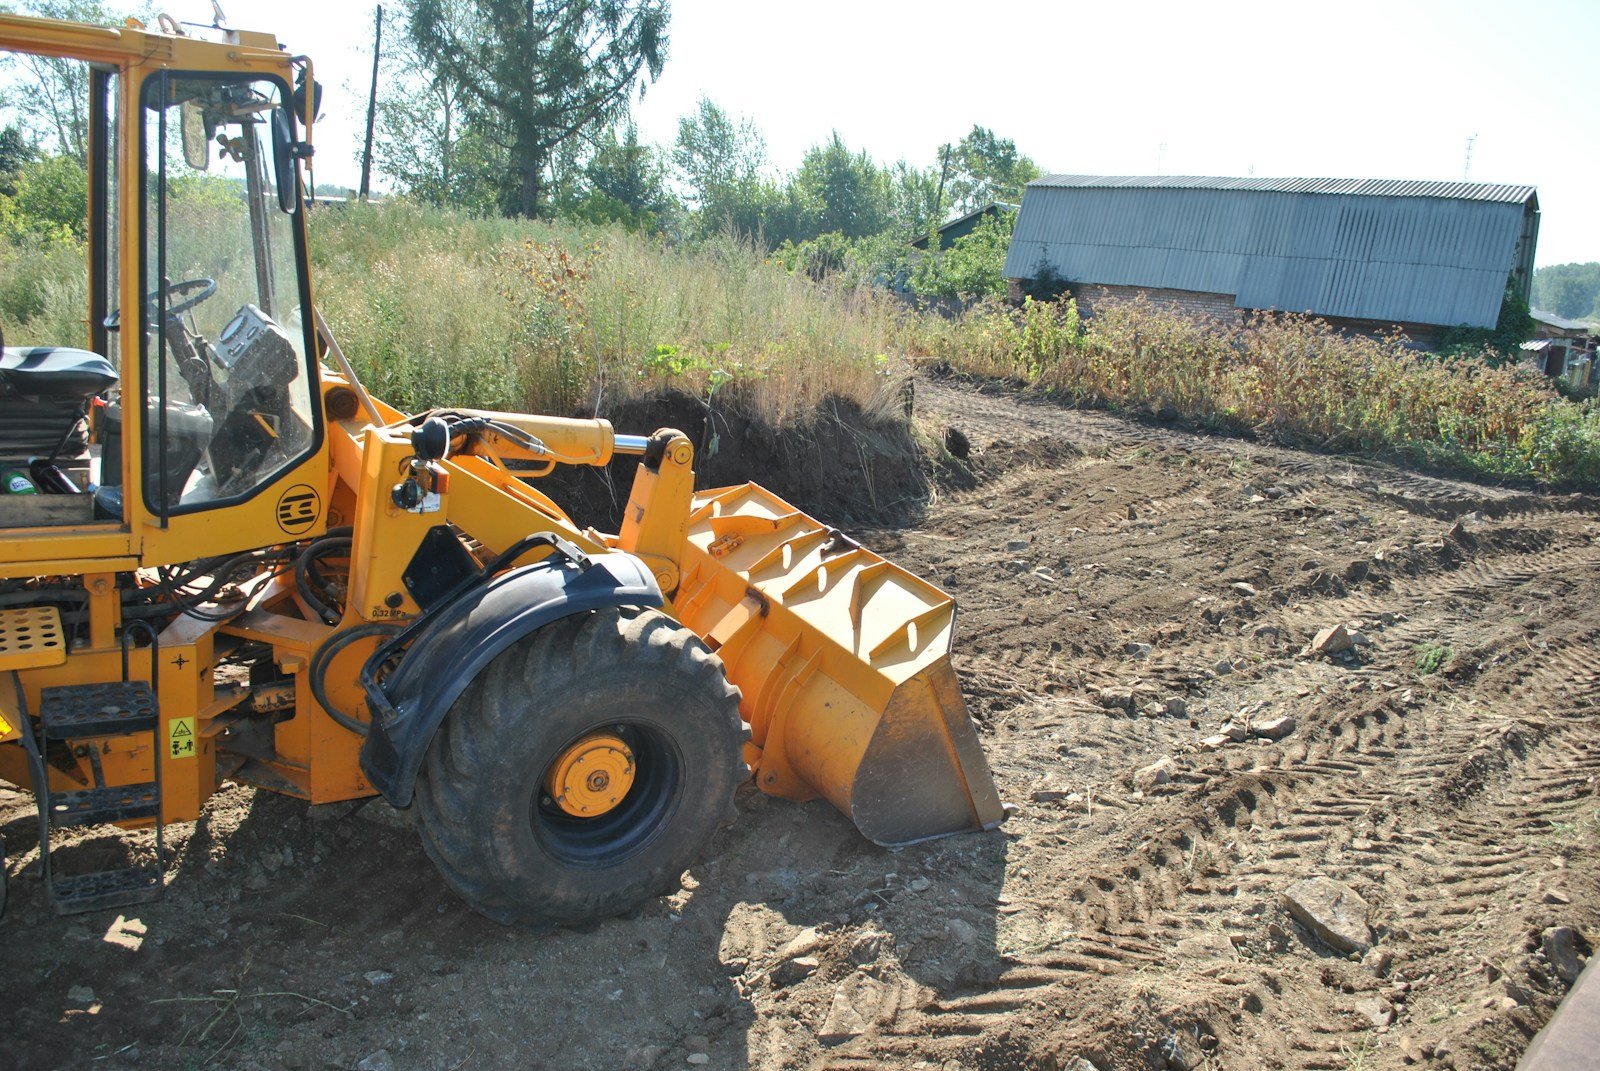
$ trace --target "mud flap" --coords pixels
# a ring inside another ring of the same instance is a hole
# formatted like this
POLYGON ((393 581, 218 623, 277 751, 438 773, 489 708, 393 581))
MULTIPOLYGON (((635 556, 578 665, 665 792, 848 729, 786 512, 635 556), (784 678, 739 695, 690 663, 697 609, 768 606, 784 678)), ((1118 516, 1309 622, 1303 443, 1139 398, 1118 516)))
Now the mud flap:
POLYGON ((730 680, 742 689, 742 713, 753 729, 749 758, 758 788, 794 801, 824 796, 876 843, 894 846, 998 825, 1004 812, 949 660, 956 608, 947 594, 790 506, 756 484, 696 494, 680 584, 671 609, 719 652, 730 680))

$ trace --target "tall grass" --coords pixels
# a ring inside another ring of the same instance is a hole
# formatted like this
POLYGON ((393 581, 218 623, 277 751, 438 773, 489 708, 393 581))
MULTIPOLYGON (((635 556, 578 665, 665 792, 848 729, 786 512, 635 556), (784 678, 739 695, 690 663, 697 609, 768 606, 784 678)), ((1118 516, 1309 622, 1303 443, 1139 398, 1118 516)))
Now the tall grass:
POLYGON ((558 413, 587 412, 670 385, 704 395, 718 390, 736 394, 777 425, 807 415, 829 394, 869 404, 881 394, 895 364, 888 355, 904 352, 922 324, 896 301, 870 289, 830 290, 792 276, 747 244, 726 238, 686 251, 620 231, 561 224, 521 223, 403 205, 325 211, 314 220, 318 299, 341 341, 373 388, 403 406, 469 404, 558 413))
POLYGON ((1086 404, 1114 408, 1148 407, 1175 412, 1203 424, 1325 449, 1394 454, 1486 475, 1600 487, 1600 410, 1593 401, 1578 404, 1561 398, 1545 377, 1529 367, 1497 367, 1477 357, 1438 358, 1415 351, 1402 336, 1349 336, 1314 318, 1263 313, 1242 324, 1200 323, 1142 300, 1102 305, 1095 319, 1081 322, 1073 302, 1026 302, 1020 309, 989 302, 935 330, 929 356, 974 374, 1020 379, 1086 404))
MULTIPOLYGON (((1201 424, 1329 449, 1385 453, 1494 476, 1600 488, 1600 413, 1593 404, 1564 401, 1537 372, 1467 358, 1437 359, 1416 353, 1400 338, 1349 337, 1305 317, 1262 315, 1243 325, 1200 325, 1144 302, 1107 305, 1093 321, 1080 321, 1073 303, 980 304, 954 319, 916 311, 873 287, 812 282, 733 238, 684 249, 618 230, 484 218, 398 203, 317 211, 311 222, 315 295, 347 351, 373 390, 402 407, 464 405, 562 414, 606 413, 619 402, 672 388, 739 402, 772 425, 807 419, 830 394, 882 412, 893 379, 919 360, 936 361, 973 374, 1022 380, 1090 406, 1171 409, 1201 424)), ((37 250, 0 243, 0 317, 10 344, 83 342, 86 299, 83 249, 68 242, 37 250)))

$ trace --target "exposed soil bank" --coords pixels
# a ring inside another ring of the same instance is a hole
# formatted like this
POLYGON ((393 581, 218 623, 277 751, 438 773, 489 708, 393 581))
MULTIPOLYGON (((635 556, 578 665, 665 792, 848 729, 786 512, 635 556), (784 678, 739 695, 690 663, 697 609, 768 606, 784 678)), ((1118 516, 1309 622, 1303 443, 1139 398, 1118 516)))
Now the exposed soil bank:
MULTIPOLYGON (((928 493, 922 449, 902 413, 871 413, 850 400, 830 398, 810 420, 776 429, 737 400, 718 397, 709 405, 697 396, 674 392, 647 399, 628 400, 603 414, 620 434, 647 434, 666 426, 684 431, 696 445, 696 488, 719 487, 751 481, 762 483, 798 507, 835 524, 897 522, 921 513, 928 493)), ((629 491, 638 459, 623 456, 606 469, 562 469, 539 486, 563 505, 579 522, 614 532, 629 491)))

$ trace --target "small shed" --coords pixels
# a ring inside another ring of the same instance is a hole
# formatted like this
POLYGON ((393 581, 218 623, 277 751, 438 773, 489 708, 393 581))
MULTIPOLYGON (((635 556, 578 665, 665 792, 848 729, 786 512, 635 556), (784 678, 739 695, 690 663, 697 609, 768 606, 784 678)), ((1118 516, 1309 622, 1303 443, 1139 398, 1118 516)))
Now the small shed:
MULTIPOLYGON (((937 228, 940 249, 947 249, 957 240, 973 232, 984 220, 1018 212, 1018 205, 1002 202, 990 202, 982 207, 950 220, 937 228)), ((927 250, 930 235, 923 234, 909 244, 914 248, 927 250)))
POLYGON ((1594 381, 1597 350, 1600 346, 1600 327, 1593 323, 1566 319, 1538 309, 1531 312, 1535 325, 1534 338, 1522 344, 1521 349, 1547 376, 1565 378, 1574 388, 1585 388, 1594 381))

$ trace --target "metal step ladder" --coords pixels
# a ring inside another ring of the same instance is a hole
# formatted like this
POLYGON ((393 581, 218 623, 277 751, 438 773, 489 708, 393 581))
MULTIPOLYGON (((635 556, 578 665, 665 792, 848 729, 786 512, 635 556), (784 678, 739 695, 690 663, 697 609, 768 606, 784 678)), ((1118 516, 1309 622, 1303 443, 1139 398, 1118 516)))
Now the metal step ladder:
MULTIPOLYGON (((147 902, 161 898, 166 857, 162 816, 161 757, 159 751, 159 706, 155 684, 128 679, 128 646, 133 634, 143 630, 150 639, 153 679, 157 671, 159 642, 152 627, 139 621, 123 629, 122 681, 42 688, 37 724, 23 726, 22 743, 28 755, 38 813, 41 867, 48 898, 59 915, 147 902), (153 818, 156 856, 155 864, 76 874, 60 874, 51 849, 51 833, 60 828, 153 818), (88 752, 94 783, 81 790, 51 791, 45 754, 51 741, 149 734, 155 780, 147 782, 107 786, 97 750, 88 752)), ((17 704, 25 715, 25 696, 15 675, 17 704)), ((59 618, 52 609, 56 630, 59 635, 59 618)))

